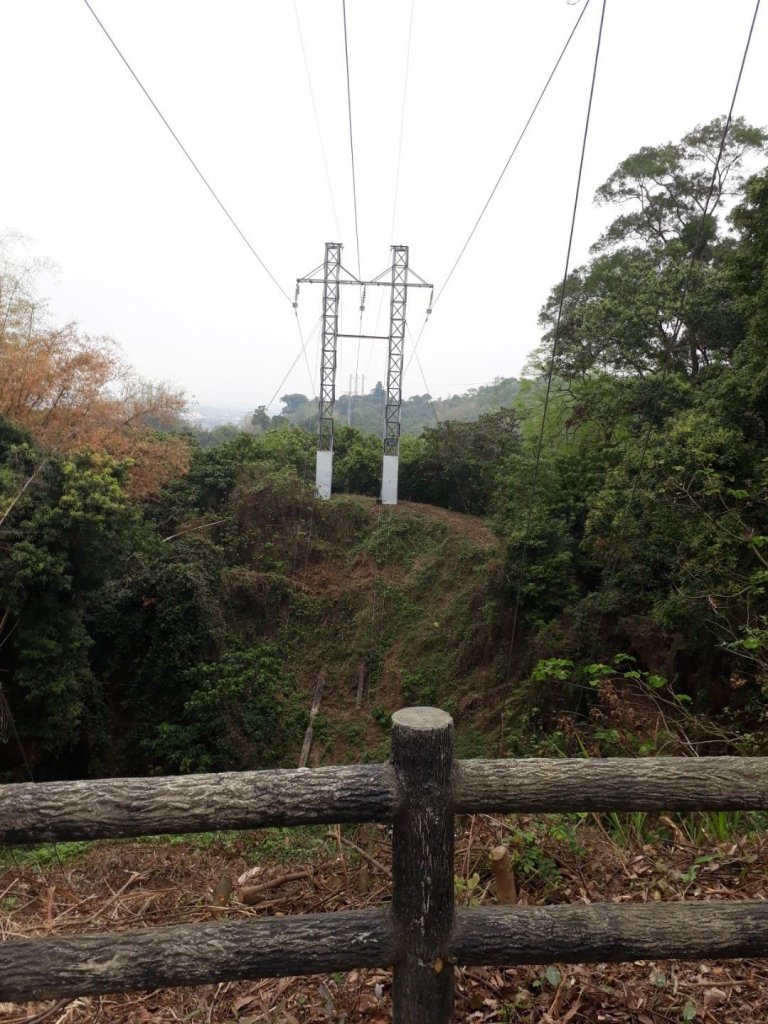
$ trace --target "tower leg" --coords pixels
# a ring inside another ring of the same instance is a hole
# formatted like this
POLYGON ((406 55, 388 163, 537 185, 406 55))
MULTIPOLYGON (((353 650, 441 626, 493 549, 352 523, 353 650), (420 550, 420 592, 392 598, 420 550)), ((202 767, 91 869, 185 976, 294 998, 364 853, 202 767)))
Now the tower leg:
POLYGON ((316 479, 315 483, 317 496, 324 500, 330 497, 332 492, 333 451, 318 450, 316 454, 316 479))
POLYGON ((392 455, 384 454, 383 459, 381 490, 381 503, 384 505, 397 505, 398 491, 399 455, 392 455))

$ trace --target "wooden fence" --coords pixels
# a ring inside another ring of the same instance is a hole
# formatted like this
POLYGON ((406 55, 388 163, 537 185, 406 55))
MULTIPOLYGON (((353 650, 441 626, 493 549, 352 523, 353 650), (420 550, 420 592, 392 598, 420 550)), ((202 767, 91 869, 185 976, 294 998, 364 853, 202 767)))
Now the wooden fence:
POLYGON ((0 944, 0 1001, 57 998, 254 978, 345 971, 361 967, 393 967, 393 1003, 395 1024, 445 1024, 452 1019, 454 965, 499 965, 768 956, 768 903, 746 902, 526 907, 456 908, 453 899, 454 813, 768 809, 768 758, 541 759, 453 761, 451 716, 433 708, 409 708, 393 715, 391 763, 386 764, 164 778, 6 785, 0 789, 0 842, 22 843, 305 824, 390 821, 393 831, 393 896, 390 908, 196 924, 116 933, 6 941, 0 944))

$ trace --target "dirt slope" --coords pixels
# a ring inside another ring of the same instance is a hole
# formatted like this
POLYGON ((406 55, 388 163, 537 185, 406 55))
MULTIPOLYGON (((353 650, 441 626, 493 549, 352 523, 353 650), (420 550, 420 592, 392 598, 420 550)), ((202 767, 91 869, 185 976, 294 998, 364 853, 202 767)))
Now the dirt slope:
POLYGON ((291 666, 304 685, 308 707, 319 671, 325 669, 328 677, 311 762, 359 760, 376 756, 385 741, 388 716, 395 708, 414 703, 438 704, 456 715, 460 742, 482 747, 482 737, 476 736, 466 706, 482 692, 495 671, 502 591, 502 564, 500 544, 483 520, 440 508, 407 502, 387 508, 366 497, 340 496, 316 507, 314 519, 303 526, 299 539, 300 553, 286 636, 291 666), (355 706, 361 672, 364 676, 364 698, 359 708, 355 706))

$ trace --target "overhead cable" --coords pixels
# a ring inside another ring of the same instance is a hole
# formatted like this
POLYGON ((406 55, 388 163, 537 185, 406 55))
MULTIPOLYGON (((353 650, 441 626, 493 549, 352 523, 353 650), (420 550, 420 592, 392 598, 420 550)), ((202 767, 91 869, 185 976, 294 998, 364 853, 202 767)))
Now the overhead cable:
MULTIPOLYGON (((270 400, 265 407, 267 410, 272 405, 292 372, 302 357, 305 359, 310 379, 310 383, 314 386, 314 380, 312 372, 309 366, 306 350, 307 345, 319 328, 322 321, 322 315, 316 323, 309 335, 305 340, 299 324, 299 332, 301 340, 301 347, 275 391, 270 400)), ((298 325, 298 315, 296 318, 298 325)))
POLYGON ((398 201, 401 164, 403 145, 405 117, 410 63, 411 46, 414 14, 415 0, 411 0, 409 24, 402 102, 398 148, 392 218, 390 232, 390 242, 394 245, 394 233, 398 201))
POLYGON ((159 108, 141 81, 131 65, 93 8, 88 0, 82 0, 120 58, 166 128, 196 173, 223 213, 262 268, 288 302, 292 302, 291 298, 283 288, 237 223, 184 145, 159 108))
POLYGON ((509 655, 510 659, 514 647, 520 603, 521 583, 526 564, 534 508, 538 490, 541 460, 547 415, 551 396, 552 383, 558 350, 559 334, 568 276, 586 152, 602 38, 607 0, 603 0, 593 66, 573 204, 567 248, 556 320, 553 332, 552 350, 546 378, 546 386, 539 434, 536 448, 532 482, 527 512, 513 616, 509 655))
MULTIPOLYGON (((438 428, 442 425, 434 402, 431 393, 422 364, 418 354, 414 351, 414 355, 425 389, 425 396, 430 406, 436 425, 438 428)), ((413 336, 406 321, 406 330, 413 345, 413 336)))
MULTIPOLYGON (((689 257, 688 267, 672 337, 665 354, 665 360, 660 379, 660 387, 656 389, 655 398, 652 411, 644 437, 637 469, 629 496, 620 516, 617 529, 618 541, 622 539, 626 516, 634 501, 642 474, 650 442, 655 416, 663 386, 666 380, 683 321, 683 317, 693 275, 695 256, 701 245, 710 203, 714 194, 719 168, 732 122, 736 102, 752 39, 754 28, 762 0, 757 0, 755 5, 727 117, 724 125, 717 156, 714 165, 707 195, 699 223, 696 240, 689 257)), ((619 544, 614 544, 614 556, 608 572, 615 570, 618 556, 619 544)))
MULTIPOLYGON (((415 0, 411 0, 409 24, 406 53, 398 149, 395 180, 393 204, 390 232, 390 241, 393 245, 399 194, 399 188, 407 97, 412 36, 414 16, 415 0)), ((377 315, 373 334, 378 334, 379 325, 384 301, 385 292, 383 288, 379 300, 377 315)), ((373 349, 373 343, 371 343, 368 362, 370 366, 373 349)))
POLYGON ((531 123, 551 83, 581 21, 589 7, 591 0, 587 0, 564 45, 518 137, 508 158, 458 255, 445 280, 436 295, 433 304, 433 309, 453 275, 479 226, 501 183, 511 162, 524 138, 531 123))
POLYGON ((341 232, 327 158, 319 117, 309 64, 296 0, 293 0, 293 7, 303 60, 311 101, 317 133, 334 220, 338 238, 341 239, 341 232))
POLYGON ((346 5, 346 0, 342 0, 346 78, 348 109, 349 135, 352 181, 355 234, 358 278, 362 278, 360 266, 360 249, 357 192, 357 184, 353 132, 350 75, 346 5))
MULTIPOLYGON (((495 183, 447 276, 437 293, 431 307, 433 310, 452 277, 471 242, 527 132, 550 86, 561 63, 592 0, 586 1, 559 54, 503 167, 495 183)), ((418 346, 429 320, 425 317, 416 340, 414 351, 418 346)))

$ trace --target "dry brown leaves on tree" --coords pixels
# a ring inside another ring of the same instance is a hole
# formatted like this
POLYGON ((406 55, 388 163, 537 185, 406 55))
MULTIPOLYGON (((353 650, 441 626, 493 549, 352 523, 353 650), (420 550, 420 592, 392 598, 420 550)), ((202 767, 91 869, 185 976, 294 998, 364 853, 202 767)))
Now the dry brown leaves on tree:
POLYGON ((44 303, 34 295, 34 275, 15 261, 7 239, 0 237, 0 415, 29 431, 43 445, 63 452, 85 449, 130 461, 130 486, 133 494, 143 498, 187 466, 188 447, 182 438, 158 435, 157 430, 175 422, 186 403, 183 395, 174 388, 141 380, 127 367, 116 344, 110 338, 86 335, 74 324, 52 327, 44 303))

